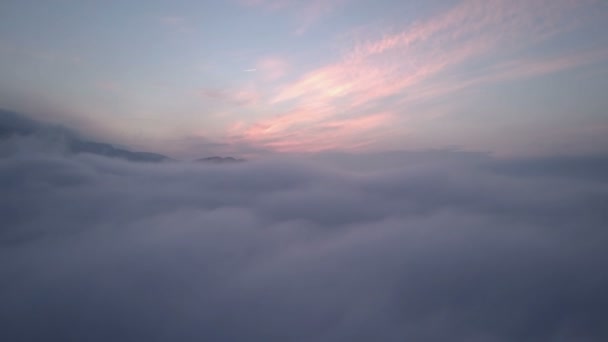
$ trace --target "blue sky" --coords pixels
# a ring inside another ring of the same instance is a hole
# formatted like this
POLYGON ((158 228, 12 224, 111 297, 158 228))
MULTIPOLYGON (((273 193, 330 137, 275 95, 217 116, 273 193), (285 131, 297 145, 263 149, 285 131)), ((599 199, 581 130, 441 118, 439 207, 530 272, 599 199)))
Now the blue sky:
POLYGON ((71 125, 98 138, 180 156, 220 153, 247 155, 266 152, 371 151, 454 147, 508 154, 605 152, 608 141, 608 34, 608 2, 597 0, 504 0, 396 1, 318 0, 144 1, 8 0, 0 5, 0 107, 29 113, 40 118, 71 125))

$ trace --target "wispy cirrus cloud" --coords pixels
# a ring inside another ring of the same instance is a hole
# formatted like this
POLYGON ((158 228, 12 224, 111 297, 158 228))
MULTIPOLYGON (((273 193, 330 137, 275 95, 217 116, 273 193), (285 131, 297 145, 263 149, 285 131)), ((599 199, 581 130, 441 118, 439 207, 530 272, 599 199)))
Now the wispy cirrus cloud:
MULTIPOLYGON (((605 50, 594 50, 583 52, 565 52, 561 50, 533 59, 522 60, 521 56, 513 57, 512 51, 526 51, 541 43, 557 39, 563 34, 579 27, 590 15, 577 15, 583 6, 595 4, 594 0, 525 0, 465 0, 444 12, 377 37, 358 39, 336 62, 311 70, 295 80, 278 85, 268 99, 268 108, 279 106, 292 108, 272 118, 255 122, 249 126, 240 125, 240 136, 245 140, 281 150, 299 149, 316 150, 332 148, 336 145, 349 146, 348 133, 361 135, 364 130, 401 121, 410 114, 405 107, 415 101, 427 101, 475 85, 536 76, 571 68, 607 58, 605 50), (395 113, 378 120, 377 113, 384 111, 389 104, 395 113), (359 127, 355 129, 341 128, 340 134, 332 134, 331 128, 359 127), (360 126, 355 122, 365 122, 365 116, 374 124, 360 126), (347 124, 347 120, 353 120, 353 125, 347 124)), ((276 9, 288 6, 275 4, 276 9)))
POLYGON ((240 137, 246 140, 255 141, 270 149, 280 152, 290 152, 294 151, 305 152, 317 152, 340 148, 346 150, 362 148, 374 142, 377 137, 373 133, 374 129, 381 127, 390 122, 394 114, 390 112, 375 113, 355 118, 326 118, 330 110, 312 109, 301 109, 281 117, 277 120, 270 120, 266 122, 261 122, 245 130, 240 137), (311 122, 318 122, 314 125, 310 125, 311 122), (326 120, 321 120, 325 116, 326 120))
POLYGON ((232 142, 245 142, 279 152, 314 152, 325 151, 334 149, 349 150, 371 145, 387 132, 387 128, 395 119, 395 113, 366 113, 358 117, 351 117, 337 118, 335 114, 340 111, 335 107, 318 105, 302 107, 266 120, 255 121, 252 125, 241 122, 236 123, 229 132, 232 142))

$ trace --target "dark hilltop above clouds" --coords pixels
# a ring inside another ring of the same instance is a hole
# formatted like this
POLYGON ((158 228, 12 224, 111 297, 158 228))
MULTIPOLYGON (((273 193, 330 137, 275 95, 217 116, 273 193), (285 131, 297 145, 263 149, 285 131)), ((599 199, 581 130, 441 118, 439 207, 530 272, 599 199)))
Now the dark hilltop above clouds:
POLYGON ((170 161, 171 158, 160 154, 148 152, 130 151, 125 149, 117 148, 109 144, 89 141, 83 141, 75 139, 69 141, 68 147, 71 152, 76 153, 89 153, 114 158, 119 158, 131 161, 140 162, 159 162, 170 161))
POLYGON ((224 164, 225 163, 234 163, 243 162, 246 160, 245 159, 230 157, 226 157, 215 156, 211 157, 202 158, 195 160, 195 162, 208 163, 224 164))
POLYGON ((17 113, 8 110, 0 109, 0 138, 4 139, 10 137, 14 135, 29 135, 42 130, 42 125, 37 122, 17 113))
MULTIPOLYGON (((174 159, 164 155, 152 152, 134 151, 107 143, 92 141, 84 138, 79 134, 72 130, 66 127, 39 122, 23 115, 12 111, 0 109, 0 140, 5 140, 13 138, 25 138, 29 137, 38 138, 47 144, 52 145, 57 148, 47 148, 50 150, 59 151, 68 154, 78 154, 85 153, 112 158, 116 158, 136 162, 161 162, 174 161, 174 159)), ((245 161, 244 159, 229 157, 212 156, 195 160, 195 162, 220 164, 241 162, 245 161)))
POLYGON ((0 139, 9 139, 15 137, 28 137, 39 138, 50 145, 54 145, 63 152, 69 154, 75 154, 86 153, 113 158, 118 158, 130 161, 141 162, 160 162, 172 160, 170 158, 161 154, 148 152, 132 151, 106 143, 91 141, 82 137, 74 131, 68 128, 61 126, 42 123, 28 118, 18 113, 0 109, 0 139))

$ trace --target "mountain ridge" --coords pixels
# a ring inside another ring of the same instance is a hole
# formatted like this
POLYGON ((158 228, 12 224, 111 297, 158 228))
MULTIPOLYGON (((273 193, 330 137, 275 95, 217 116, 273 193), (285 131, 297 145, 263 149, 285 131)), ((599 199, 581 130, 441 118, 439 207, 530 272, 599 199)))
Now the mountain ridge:
MULTIPOLYGON (((77 132, 65 127, 42 122, 32 119, 20 113, 0 108, 0 141, 16 136, 24 137, 29 136, 39 137, 43 140, 48 140, 48 144, 61 144, 61 149, 68 154, 80 154, 85 153, 135 162, 149 162, 156 163, 174 161, 176 160, 165 155, 157 153, 144 151, 135 151, 108 143, 95 141, 84 138, 77 132)), ((243 162, 246 159, 231 157, 213 156, 196 159, 191 161, 197 163, 228 164, 243 162)))
POLYGON ((102 142, 98 142, 83 138, 77 133, 66 127, 44 123, 37 121, 19 113, 3 109, 0 109, 0 140, 5 140, 15 136, 19 136, 23 137, 30 136, 40 137, 42 139, 47 139, 52 143, 63 143, 65 150, 68 154, 77 154, 86 153, 138 162, 161 162, 174 160, 171 158, 161 154, 149 152, 137 151, 133 151, 123 148, 119 148, 112 144, 102 142))

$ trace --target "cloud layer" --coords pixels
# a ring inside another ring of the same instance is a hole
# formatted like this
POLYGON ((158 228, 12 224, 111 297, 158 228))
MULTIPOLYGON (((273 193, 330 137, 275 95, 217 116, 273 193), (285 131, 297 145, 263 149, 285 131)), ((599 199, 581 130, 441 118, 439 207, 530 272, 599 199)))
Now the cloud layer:
POLYGON ((596 168, 606 166, 605 160, 580 159, 578 168, 554 159, 527 161, 497 161, 485 156, 451 152, 329 158, 332 163, 277 160, 213 166, 181 163, 145 165, 83 155, 73 158, 27 153, 0 158, 0 218, 0 338, 9 341, 170 341, 604 341, 608 336, 605 321, 608 305, 606 264, 608 185, 596 168), (354 163, 375 162, 375 170, 352 172, 354 163))

